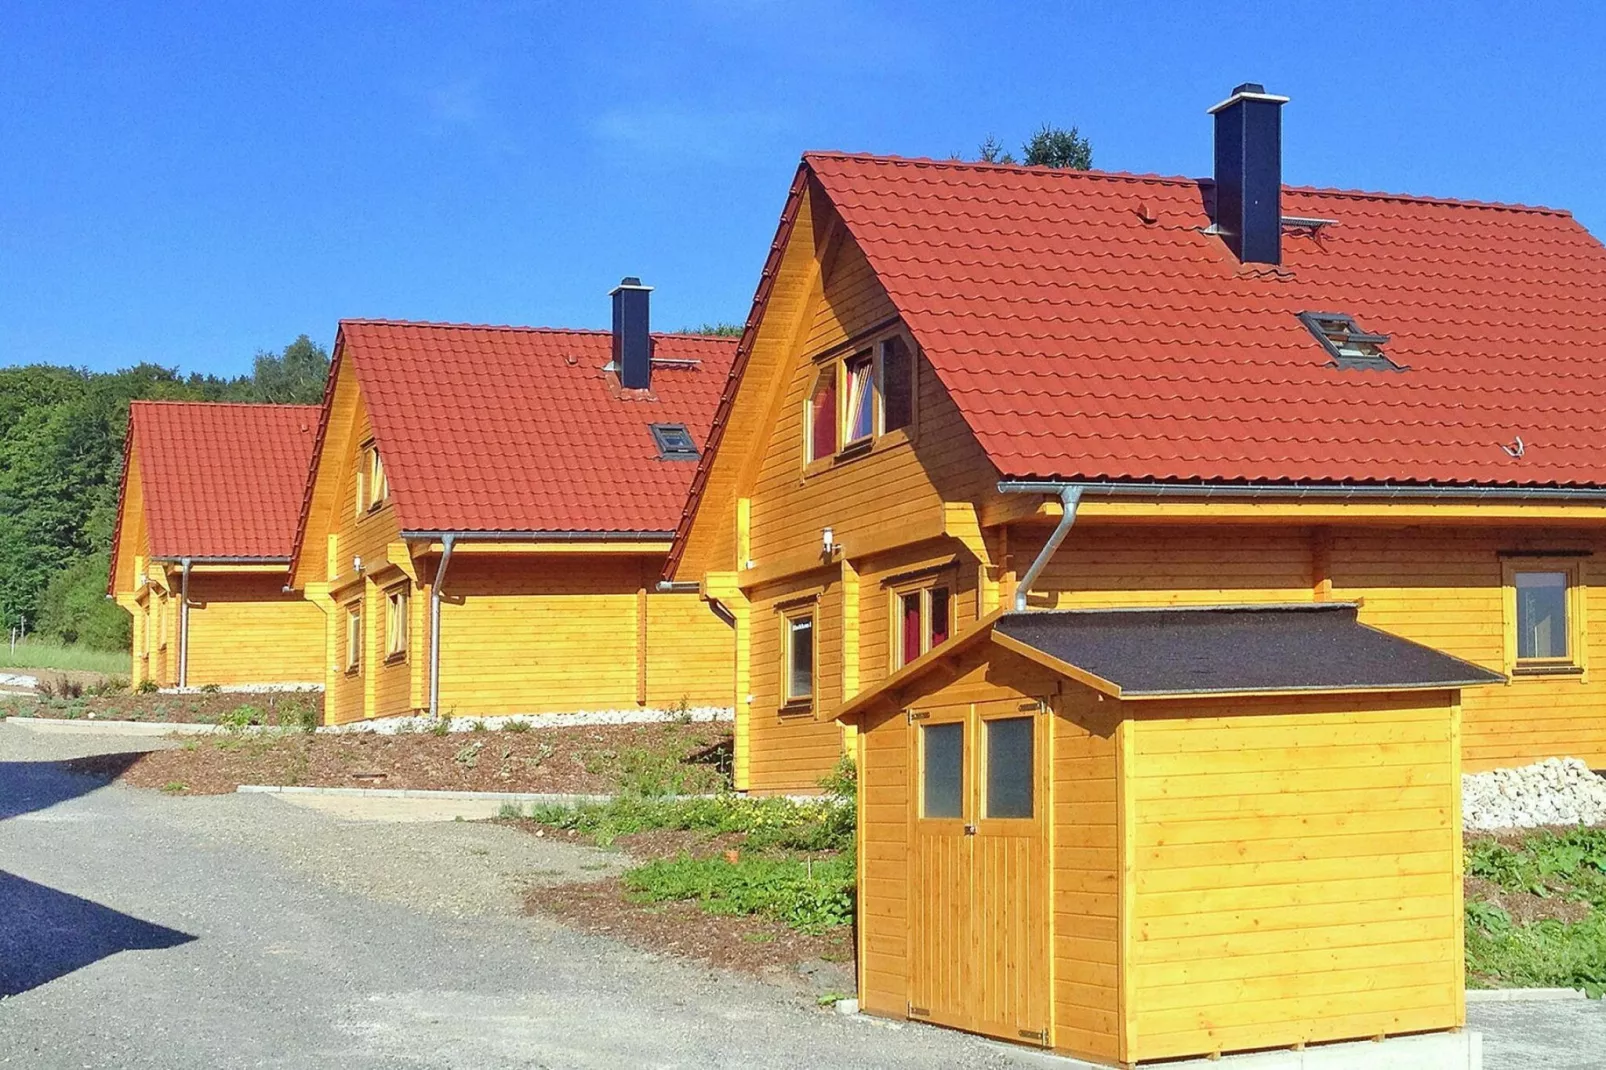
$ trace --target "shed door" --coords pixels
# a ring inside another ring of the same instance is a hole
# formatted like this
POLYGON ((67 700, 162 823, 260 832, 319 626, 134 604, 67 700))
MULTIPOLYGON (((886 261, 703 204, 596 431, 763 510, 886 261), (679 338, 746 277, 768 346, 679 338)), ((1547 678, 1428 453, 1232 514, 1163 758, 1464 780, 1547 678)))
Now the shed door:
POLYGON ((1047 1042, 1049 985, 1046 846, 1045 842, 1047 718, 1037 702, 1002 701, 930 708, 914 714, 914 766, 918 773, 912 816, 910 972, 910 1015, 935 1022, 1016 1041, 1047 1042))

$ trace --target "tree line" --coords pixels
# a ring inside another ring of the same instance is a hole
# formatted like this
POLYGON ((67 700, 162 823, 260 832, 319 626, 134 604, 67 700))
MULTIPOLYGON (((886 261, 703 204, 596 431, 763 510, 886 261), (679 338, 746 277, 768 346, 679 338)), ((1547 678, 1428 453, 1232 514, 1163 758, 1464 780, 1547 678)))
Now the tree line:
POLYGON ((0 638, 25 621, 28 633, 108 649, 126 648, 130 640, 130 617, 105 596, 129 402, 143 399, 299 403, 319 402, 330 361, 327 351, 303 334, 280 352, 258 352, 251 374, 230 378, 181 372, 149 362, 110 373, 44 363, 0 369, 0 638))

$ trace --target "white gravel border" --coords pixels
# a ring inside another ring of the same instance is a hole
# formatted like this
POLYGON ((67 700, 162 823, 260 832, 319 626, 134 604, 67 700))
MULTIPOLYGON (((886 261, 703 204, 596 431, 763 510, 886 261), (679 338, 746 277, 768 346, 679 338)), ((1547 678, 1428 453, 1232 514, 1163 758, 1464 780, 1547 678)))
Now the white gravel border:
MULTIPOLYGON (((699 707, 687 711, 648 709, 541 714, 521 714, 448 718, 449 733, 472 733, 481 722, 487 731, 501 731, 513 723, 523 723, 537 731, 546 728, 682 722, 713 723, 734 721, 734 711, 727 707, 699 707)), ((294 726, 232 726, 186 722, 161 722, 84 718, 69 719, 17 715, 2 720, 41 732, 73 732, 151 736, 225 732, 302 731, 294 726)), ((433 731, 438 722, 427 715, 383 718, 316 727, 317 734, 373 733, 378 734, 426 733, 433 731)))
MULTIPOLYGON (((729 722, 734 720, 734 708, 705 706, 686 709, 633 708, 557 713, 533 713, 482 715, 448 715, 440 719, 448 722, 448 730, 453 733, 473 731, 478 723, 492 731, 505 729, 509 724, 522 723, 532 728, 666 723, 680 721, 696 723, 729 722)), ((385 734, 429 732, 439 723, 426 714, 377 718, 320 726, 316 731, 331 733, 370 732, 385 734)))

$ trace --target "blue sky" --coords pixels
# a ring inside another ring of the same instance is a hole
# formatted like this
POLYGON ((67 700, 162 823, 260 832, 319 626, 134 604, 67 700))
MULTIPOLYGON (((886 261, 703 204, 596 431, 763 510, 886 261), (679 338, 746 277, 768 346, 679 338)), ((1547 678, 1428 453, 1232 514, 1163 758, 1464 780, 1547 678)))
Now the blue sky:
POLYGON ((807 147, 967 157, 989 132, 1016 146, 1042 121, 1081 127, 1101 168, 1204 176, 1210 171, 1211 129, 1204 110, 1246 79, 1293 97, 1283 116, 1286 181, 1569 207, 1597 236, 1606 235, 1606 13, 1600 6, 1343 4, 982 4, 945 0, 876 4, 692 0, 686 3, 28 3, 0 0, 0 363, 46 360, 109 369, 145 359, 223 375, 244 371, 258 348, 278 348, 303 331, 327 345, 341 316, 605 327, 608 288, 626 273, 655 285, 656 328, 744 318, 797 157, 807 147))

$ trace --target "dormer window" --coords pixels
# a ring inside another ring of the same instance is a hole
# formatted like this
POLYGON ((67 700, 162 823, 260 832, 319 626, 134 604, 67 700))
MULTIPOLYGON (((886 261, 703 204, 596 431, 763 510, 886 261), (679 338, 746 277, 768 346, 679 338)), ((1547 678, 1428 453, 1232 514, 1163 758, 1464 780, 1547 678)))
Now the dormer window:
POLYGON ((686 426, 681 424, 650 424, 650 430, 659 452, 659 458, 663 460, 698 460, 699 451, 686 426))
POLYGON ((1303 312, 1299 314, 1300 320, 1334 359, 1335 366, 1341 369, 1398 371, 1403 369, 1387 357, 1382 347, 1390 341, 1389 335, 1371 333, 1364 330, 1348 314, 1303 312))

